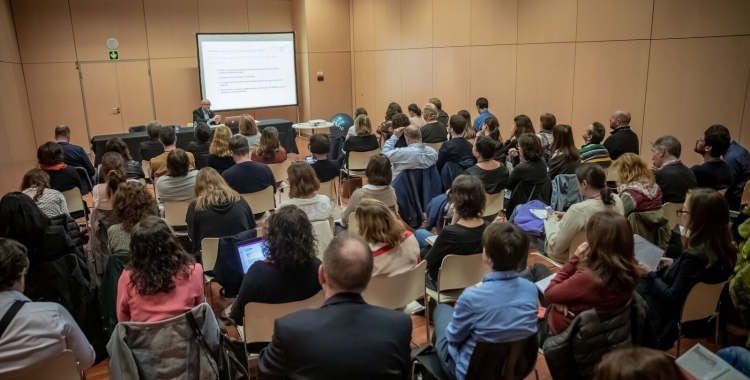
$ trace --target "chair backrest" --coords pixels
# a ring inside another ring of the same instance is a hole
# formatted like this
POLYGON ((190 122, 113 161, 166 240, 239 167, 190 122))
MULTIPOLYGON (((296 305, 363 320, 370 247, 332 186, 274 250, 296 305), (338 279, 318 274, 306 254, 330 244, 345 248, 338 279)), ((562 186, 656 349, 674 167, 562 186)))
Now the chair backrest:
POLYGON ((314 296, 305 300, 294 302, 278 304, 268 304, 251 302, 244 306, 245 314, 243 325, 245 343, 260 342, 270 342, 273 334, 275 320, 291 313, 301 310, 319 308, 325 300, 325 292, 322 290, 314 296))
POLYGON ((725 195, 725 194, 727 191, 726 187, 725 189, 719 190, 716 191, 722 195, 722 196, 725 195))
POLYGON ((679 225, 681 220, 679 216, 677 216, 677 211, 681 209, 683 205, 679 203, 664 203, 661 209, 663 213, 664 218, 667 219, 670 232, 677 225, 679 225))
POLYGON ((275 199, 273 186, 269 186, 265 189, 257 192, 245 194, 240 194, 246 201, 250 206, 253 213, 257 214, 265 212, 271 210, 275 208, 275 199))
POLYGON ((81 193, 79 188, 73 188, 62 193, 66 201, 69 212, 70 213, 81 211, 85 209, 82 198, 81 193))
POLYGON ((320 183, 320 189, 318 192, 319 194, 328 196, 332 200, 335 205, 339 205, 338 198, 338 187, 339 181, 338 177, 326 182, 320 183))
POLYGON ((571 257, 575 252, 578 247, 583 243, 587 241, 586 232, 586 230, 582 230, 577 233, 572 239, 568 249, 568 256, 571 257))
POLYGON ((504 206, 505 192, 504 190, 494 194, 489 194, 485 193, 486 205, 484 215, 482 215, 486 217, 495 215, 502 211, 504 206))
POLYGON ((85 168, 81 167, 74 166, 73 168, 74 168, 79 176, 82 185, 86 184, 88 185, 90 190, 93 190, 94 185, 92 182, 91 178, 88 174, 87 170, 85 168))
POLYGON ((74 353, 69 349, 65 349, 57 356, 34 365, 30 367, 17 370, 6 374, 0 375, 0 380, 18 380, 22 379, 45 380, 80 380, 84 378, 81 371, 78 366, 74 353))
POLYGON ((170 202, 163 202, 164 210, 164 216, 167 222, 173 227, 183 227, 187 226, 186 219, 187 212, 190 204, 192 200, 188 201, 170 202))
POLYGON ((136 125, 138 126, 133 126, 129 127, 128 132, 131 133, 141 132, 145 132, 147 129, 146 125, 136 125))
POLYGON ((293 160, 288 159, 282 163, 268 164, 268 165, 272 172, 276 181, 279 182, 285 181, 288 177, 287 170, 291 164, 293 160))
POLYGON ((147 185, 147 182, 145 178, 138 178, 138 182, 145 186, 147 185))
POLYGON ((153 178, 151 176, 151 168, 150 161, 148 160, 143 160, 141 161, 143 172, 144 170, 145 178, 149 179, 153 178))
POLYGON ((218 255, 219 238, 204 238, 201 243, 202 264, 204 271, 213 271, 218 255))
POLYGON ((698 320, 710 317, 715 315, 720 296, 726 282, 711 284, 701 282, 693 286, 688 295, 682 309, 681 316, 681 323, 698 320))
POLYGON ((425 295, 425 282, 426 260, 422 262, 408 271, 400 274, 389 277, 386 275, 379 275, 372 278, 367 288, 362 292, 362 296, 368 304, 382 307, 390 309, 395 309, 403 307, 425 295))
POLYGON ((439 151, 443 143, 441 142, 437 143, 425 143, 426 146, 432 147, 435 151, 439 151))
POLYGON ((348 158, 348 164, 347 168, 350 170, 365 170, 369 162, 371 157, 380 153, 382 149, 376 149, 371 151, 365 152, 360 152, 350 151, 348 158))
POLYGON ((465 380, 473 380, 496 379, 507 380, 524 379, 534 370, 538 354, 538 345, 535 333, 527 338, 512 342, 500 343, 478 342, 471 355, 465 380))
POLYGON ((443 260, 439 271, 438 280, 438 291, 442 291, 454 289, 462 289, 480 282, 487 273, 491 272, 491 268, 484 264, 481 253, 466 255, 447 255, 443 260))
POLYGON ((357 236, 361 236, 359 234, 358 222, 356 218, 356 213, 352 212, 349 216, 347 223, 347 233, 357 236))
POLYGON ((312 222, 313 231, 315 235, 316 239, 317 256, 322 259, 322 255, 325 250, 333 239, 333 233, 330 222, 327 220, 312 222))
POLYGON ((606 177, 607 182, 617 182, 619 179, 619 171, 611 167, 609 167, 606 173, 607 175, 607 179, 606 177))

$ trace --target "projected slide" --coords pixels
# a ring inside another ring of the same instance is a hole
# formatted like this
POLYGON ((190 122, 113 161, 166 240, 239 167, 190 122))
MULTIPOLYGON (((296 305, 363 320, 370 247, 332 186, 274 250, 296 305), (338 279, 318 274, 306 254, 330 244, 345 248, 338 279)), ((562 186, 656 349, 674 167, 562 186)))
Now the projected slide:
POLYGON ((202 98, 210 100, 214 111, 297 105, 297 95, 295 65, 294 33, 268 33, 266 34, 197 34, 198 53, 202 98))

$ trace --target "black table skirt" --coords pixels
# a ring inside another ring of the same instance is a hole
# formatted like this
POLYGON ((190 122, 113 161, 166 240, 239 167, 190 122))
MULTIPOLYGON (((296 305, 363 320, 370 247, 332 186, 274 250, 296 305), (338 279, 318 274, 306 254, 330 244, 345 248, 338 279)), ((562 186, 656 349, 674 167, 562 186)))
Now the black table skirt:
MULTIPOLYGON (((133 159, 139 162, 141 161, 140 152, 140 143, 149 139, 146 132, 130 133, 114 134, 110 135, 96 136, 91 139, 91 148, 95 155, 95 166, 99 165, 102 157, 106 151, 106 143, 109 139, 117 137, 123 139, 127 146, 133 159)), ((262 130, 266 127, 272 126, 278 129, 279 133, 280 144, 289 153, 299 153, 296 143, 296 135, 295 131, 292 127, 292 122, 281 119, 269 119, 267 120, 258 121, 258 127, 262 130)), ((187 149, 188 144, 192 141, 197 141, 194 136, 194 128, 180 128, 177 132, 177 147, 183 149, 187 149)), ((234 134, 238 133, 238 127, 230 127, 234 134)))

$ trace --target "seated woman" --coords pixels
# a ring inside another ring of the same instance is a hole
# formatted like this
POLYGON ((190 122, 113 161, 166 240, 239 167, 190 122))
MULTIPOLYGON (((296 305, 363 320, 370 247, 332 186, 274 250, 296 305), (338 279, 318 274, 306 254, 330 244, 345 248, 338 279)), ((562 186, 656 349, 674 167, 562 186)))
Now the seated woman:
POLYGON ((503 150, 504 145, 502 141, 502 137, 500 133, 500 125, 498 119, 494 117, 488 117, 485 121, 480 131, 476 133, 476 138, 483 137, 481 136, 488 137, 495 143, 495 149, 492 158, 504 165, 506 161, 507 151, 503 150))
POLYGON ((378 138, 373 134, 370 120, 367 115, 358 115, 354 121, 355 135, 346 139, 343 146, 344 154, 338 158, 340 167, 343 167, 348 161, 349 152, 367 152, 375 150, 379 148, 378 138))
POLYGON ((506 188, 509 177, 509 172, 507 168, 492 158, 495 152, 496 144, 491 138, 482 136, 477 138, 472 151, 477 160, 477 164, 467 169, 463 174, 473 175, 480 179, 484 186, 485 193, 490 194, 494 194, 498 193, 506 188))
POLYGON ((145 179, 145 175, 141 163, 132 159, 127 144, 120 138, 113 138, 108 140, 105 146, 106 152, 115 152, 120 154, 125 162, 127 177, 130 179, 145 179))
POLYGON ((681 256, 677 259, 663 258, 658 268, 653 268, 642 280, 638 290, 648 304, 653 326, 658 335, 660 349, 666 350, 672 347, 677 337, 677 322, 688 294, 694 285, 701 282, 713 284, 727 280, 732 273, 737 256, 737 250, 732 242, 729 227, 729 210, 727 202, 721 194, 711 189, 694 189, 689 192, 683 205, 683 209, 678 212, 682 219, 681 225, 688 231, 682 239, 684 248, 681 256))
POLYGON ((240 118, 239 125, 239 132, 236 136, 241 136, 245 138, 248 142, 249 149, 252 151, 258 148, 260 144, 260 140, 261 136, 259 129, 255 120, 251 115, 247 114, 243 114, 240 118))
POLYGON ((68 214, 68 210, 66 200, 59 191, 51 189, 49 183, 50 179, 47 173, 40 169, 31 169, 23 176, 21 188, 22 192, 30 197, 47 217, 51 218, 63 214, 68 214))
POLYGON ((392 212, 396 212, 397 201, 395 191, 390 185, 392 180, 392 169, 390 161, 384 154, 379 154, 371 157, 366 168, 365 173, 368 180, 366 185, 355 190, 352 194, 346 208, 341 215, 341 223, 345 228, 349 222, 350 215, 355 212, 362 200, 368 198, 379 200, 385 204, 392 212))
POLYGON ((557 335, 566 330, 576 315, 591 308, 604 311, 617 309, 625 305, 631 298, 639 280, 638 264, 635 259, 633 232, 627 220, 621 215, 611 211, 595 213, 589 220, 586 227, 587 241, 581 244, 553 279, 544 293, 544 297, 550 304, 546 322, 549 332, 545 334, 546 329, 542 327, 541 337, 557 335))
POLYGON ((550 194, 544 191, 545 185, 549 186, 549 179, 547 175, 547 166, 543 159, 543 149, 540 140, 533 134, 527 133, 519 136, 518 140, 518 153, 521 161, 512 171, 509 176, 506 189, 512 192, 511 199, 507 202, 506 207, 507 213, 512 213, 518 205, 522 204, 535 199, 541 200, 545 203, 549 203, 550 194))
POLYGON ((316 257, 315 246, 315 237, 312 225, 303 211, 295 206, 288 206, 275 211, 267 220, 267 229, 263 237, 266 260, 258 261, 252 264, 245 275, 237 297, 232 306, 230 316, 236 323, 242 325, 244 316, 245 304, 252 302, 274 304, 299 301, 312 297, 322 289, 318 279, 318 269, 322 262, 316 257))
POLYGON ((426 124, 425 120, 423 119, 421 110, 417 104, 412 103, 407 107, 409 118, 410 123, 420 128, 426 124))
POLYGON ((649 169, 647 164, 638 156, 632 153, 625 153, 613 162, 611 170, 616 170, 619 176, 617 183, 617 187, 618 193, 623 203, 624 215, 628 215, 632 212, 643 212, 660 210, 662 205, 662 193, 661 189, 655 182, 655 177, 653 172, 649 169))
POLYGON ((25 276, 29 266, 26 247, 12 239, 0 238, 0 315, 6 315, 10 309, 20 307, 2 335, 2 350, 0 350, 0 375, 32 366, 55 358, 66 349, 72 350, 78 363, 79 369, 84 370, 92 366, 95 360, 95 352, 86 337, 69 312, 57 302, 33 302, 23 294, 25 289, 25 276))
POLYGON ((310 165, 302 161, 296 161, 287 168, 289 187, 289 199, 284 201, 279 204, 279 209, 289 205, 294 205, 298 207, 305 213, 311 222, 326 220, 332 217, 333 204, 328 196, 317 193, 320 188, 320 183, 310 165))
POLYGON ((232 137, 232 132, 227 126, 220 126, 215 130, 209 150, 209 154, 207 166, 213 168, 220 174, 235 165, 230 148, 229 150, 229 141, 232 137))
POLYGON ((502 145, 498 154, 508 154, 511 162, 514 167, 521 163, 518 149, 518 138, 524 134, 531 134, 537 136, 531 119, 526 115, 521 114, 514 118, 514 126, 511 133, 511 137, 502 145))
POLYGON ((552 131, 553 139, 551 150, 552 154, 549 160, 548 171, 548 175, 552 181, 558 174, 574 174, 576 170, 581 164, 580 156, 578 150, 575 145, 572 129, 569 125, 560 124, 553 127, 552 131))
POLYGON ((196 178, 198 174, 198 170, 190 170, 190 162, 189 157, 186 152, 181 149, 176 149, 168 153, 167 158, 167 174, 160 177, 156 180, 155 191, 159 202, 173 202, 186 201, 195 197, 195 190, 196 178))
POLYGON ((448 198, 448 202, 454 210, 452 223, 443 228, 437 236, 433 246, 429 246, 425 239, 432 234, 424 230, 417 230, 415 234, 420 245, 422 259, 428 261, 427 268, 428 275, 426 280, 428 288, 435 289, 439 270, 443 260, 448 254, 469 255, 482 253, 482 234, 489 223, 482 218, 486 203, 483 184, 478 178, 468 175, 460 175, 453 181, 448 198))
POLYGON ((340 176, 340 170, 338 164, 335 160, 329 160, 327 156, 331 149, 331 145, 332 143, 330 137, 324 134, 316 133, 310 137, 309 149, 314 161, 311 165, 319 181, 322 183, 328 182, 340 176))
POLYGON ((399 217, 394 214, 383 202, 372 199, 363 199, 356 210, 359 233, 369 245, 373 253, 374 263, 373 276, 380 275, 392 276, 406 272, 418 264, 420 257, 420 247, 414 235, 405 228, 399 217))
POLYGON ((149 216, 134 226, 132 231, 131 260, 119 279, 116 304, 118 322, 158 322, 186 312, 204 302, 203 268, 192 256, 186 253, 169 225, 162 219, 155 216, 149 216))
POLYGON ((158 216, 158 208, 156 202, 145 186, 137 182, 127 182, 119 186, 119 187, 113 198, 112 203, 113 209, 120 223, 110 226, 107 231, 109 251, 113 254, 122 254, 130 252, 131 233, 134 226, 139 222, 149 216, 158 216))
POLYGON ((186 217, 186 221, 188 229, 188 234, 193 244, 193 254, 199 254, 201 247, 201 240, 208 237, 215 238, 235 235, 241 232, 250 230, 256 227, 255 219, 249 205, 237 192, 230 188, 221 176, 213 168, 204 168, 197 174, 195 189, 195 200, 190 204, 186 217))
POLYGON ((476 137, 477 132, 474 128, 471 122, 471 114, 466 110, 461 110, 456 114, 465 118, 466 123, 463 134, 463 137, 467 140, 474 141, 476 137))
POLYGON ((119 186, 127 181, 127 175, 125 171, 125 162, 119 153, 109 152, 103 155, 99 175, 100 183, 95 186, 92 192, 93 198, 93 205, 95 209, 104 210, 112 210, 112 206, 111 199, 119 186))
POLYGON ((191 141, 188 145, 186 151, 194 155, 195 169, 198 170, 208 166, 209 152, 211 143, 209 142, 212 136, 212 129, 204 122, 196 122, 194 129, 194 136, 197 141, 191 141))
POLYGON ((82 185, 81 180, 76 170, 72 167, 65 164, 62 150, 58 144, 54 142, 47 142, 39 147, 37 151, 37 156, 40 169, 46 172, 50 178, 50 188, 62 192, 60 193, 76 188, 80 188, 82 194, 87 194, 92 189, 81 189, 82 185))
POLYGON ((258 148, 251 152, 251 160, 254 161, 269 164, 281 163, 287 160, 287 154, 284 148, 280 146, 278 130, 274 127, 268 127, 262 130, 258 148))
POLYGON ((611 210, 621 215, 623 214, 622 202, 618 196, 612 193, 606 185, 606 173, 598 164, 583 164, 575 171, 579 184, 579 192, 583 198, 582 202, 572 205, 567 212, 556 212, 548 217, 544 224, 546 237, 545 248, 545 255, 561 263, 566 262, 569 257, 568 248, 575 235, 584 230, 591 216, 599 212, 611 210))

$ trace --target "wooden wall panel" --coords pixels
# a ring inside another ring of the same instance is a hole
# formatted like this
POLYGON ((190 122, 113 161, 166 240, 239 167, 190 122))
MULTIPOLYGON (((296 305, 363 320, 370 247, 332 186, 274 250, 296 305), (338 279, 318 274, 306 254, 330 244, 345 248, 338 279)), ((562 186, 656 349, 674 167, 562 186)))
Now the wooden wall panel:
POLYGON ((311 118, 330 120, 336 113, 350 113, 352 109, 351 87, 352 83, 350 52, 332 52, 330 53, 309 53, 310 88, 311 106, 311 118), (324 71, 324 81, 317 81, 315 74, 319 71, 324 71))
MULTIPOLYGON (((432 14, 432 0, 402 0, 400 13, 401 23, 401 47, 405 49, 422 48, 432 47, 432 38, 433 18, 424 16, 432 14)), ((393 15, 394 19, 399 16, 393 15)))
POLYGON ((655 0, 578 0, 578 12, 576 41, 596 41, 642 39, 649 39, 651 31, 652 12, 655 0))
POLYGON ((7 129, 7 134, 10 142, 9 152, 13 161, 36 160, 36 145, 32 123, 22 65, 17 63, 0 63, 0 83, 3 83, 3 91, 0 91, 0 105, 4 111, 1 116, 7 129))
POLYGON ((406 114, 406 108, 411 103, 417 104, 421 109, 427 102, 432 95, 433 91, 433 72, 432 49, 411 49, 402 51, 402 69, 401 74, 402 86, 401 84, 402 94, 400 104, 406 114))
MULTIPOLYGON (((201 33, 225 33, 248 32, 248 18, 253 19, 264 19, 264 17, 253 17, 248 10, 248 0, 224 0, 220 1, 212 0, 197 0, 199 28, 201 33)), ((253 1, 250 3, 261 3, 261 1, 253 1)))
POLYGON ((748 81, 746 93, 746 97, 743 116, 740 135, 739 138, 732 136, 735 139, 744 147, 750 147, 750 78, 748 78, 748 81))
POLYGON ((558 123, 571 123, 573 87, 575 43, 559 43, 557 44, 544 44, 518 45, 516 89, 516 114, 527 114, 535 123, 541 113, 550 112, 556 116, 558 123))
MULTIPOLYGON (((476 101, 480 96, 488 99, 490 106, 490 111, 500 120, 502 136, 507 136, 511 129, 516 106, 516 69, 517 49, 516 45, 502 45, 498 46, 471 46, 471 87, 470 100, 476 101)), ((469 109, 472 115, 472 119, 478 116, 475 106, 469 109)))
POLYGON ((354 51, 359 51, 374 50, 374 40, 375 36, 373 11, 374 13, 374 4, 375 0, 352 0, 352 18, 354 51))
MULTIPOLYGON (((578 43, 576 47, 575 66, 575 75, 572 124, 574 130, 578 131, 589 125, 594 121, 598 121, 608 127, 608 118, 615 110, 622 109, 631 112, 631 129, 642 136, 644 106, 649 59, 650 40, 639 41, 621 41, 578 43), (623 56, 628 58, 623 60, 623 56)), ((579 134, 575 134, 577 144, 581 144, 579 134)))
POLYGON ((289 1, 270 1, 266 0, 264 1, 252 0, 248 2, 249 32, 284 32, 293 30, 292 21, 292 3, 289 1))
POLYGON ((54 139, 54 127, 61 124, 67 125, 71 130, 71 142, 89 150, 90 142, 86 124, 78 72, 75 63, 48 63, 44 64, 24 64, 23 68, 32 120, 34 126, 35 140, 38 145, 54 139))
POLYGON ((308 44, 309 52, 342 52, 351 50, 349 21, 350 23, 350 17, 349 0, 307 0, 306 10, 307 16, 308 44))
POLYGON ((23 63, 70 62, 76 62, 76 53, 68 2, 59 0, 40 0, 36 1, 20 0, 11 0, 12 7, 21 58, 23 63))
POLYGON ((199 32, 198 21, 198 13, 196 0, 144 0, 149 52, 151 58, 165 58, 196 57, 197 51, 195 34, 199 32), (165 22, 172 19, 176 22, 165 22))
POLYGON ((433 37, 432 41, 434 47, 468 46, 471 39, 471 1, 465 1, 439 0, 433 0, 433 6, 432 19, 438 22, 433 22, 432 29, 433 37))
POLYGON ((354 52, 354 67, 355 89, 354 108, 363 107, 368 110, 368 114, 374 111, 376 103, 375 62, 375 51, 354 52))
POLYGON ((0 3, 0 62, 5 62, 20 63, 21 61, 17 40, 10 0, 2 0, 0 3))
POLYGON ((109 50, 106 45, 107 38, 116 38, 119 43, 119 59, 145 59, 149 57, 146 33, 143 4, 142 0, 127 0, 111 1, 89 0, 70 0, 70 10, 74 34, 77 57, 79 61, 89 61, 108 60, 109 50))
POLYGON ((654 7, 652 38, 670 38, 716 36, 729 35, 750 34, 750 23, 746 20, 750 19, 750 6, 747 0, 656 0, 654 7))
POLYGON ((299 107, 293 106, 285 107, 267 108, 252 110, 245 111, 242 113, 247 113, 252 112, 257 120, 261 120, 277 118, 288 120, 296 123, 303 120, 298 118, 297 111, 299 107))
POLYGON ((723 124, 728 128, 733 136, 738 136, 745 102, 750 64, 750 36, 714 38, 687 39, 652 41, 649 68, 642 148, 663 134, 672 134, 682 142, 683 152, 682 160, 687 164, 697 164, 701 158, 688 149, 706 128, 713 124, 723 124))
POLYGON ((518 21, 517 16, 518 0, 471 0, 471 45, 515 44, 518 40, 517 35, 518 21))
POLYGON ((308 32, 306 14, 305 0, 292 0, 292 23, 293 29, 296 33, 295 41, 296 47, 296 53, 304 53, 308 52, 308 32))
POLYGON ((518 43, 538 43, 575 41, 576 31, 577 0, 520 0, 518 6, 518 43))
MULTIPOLYGON (((0 103, 0 191, 4 186, 5 176, 11 176, 13 169, 13 160, 9 146, 10 139, 7 134, 7 130, 12 130, 13 126, 8 124, 4 119, 4 115, 12 113, 12 111, 9 106, 5 107, 1 100, 0 103)), ((4 71, 4 67, 7 65, 12 65, 12 63, 4 63, 0 63, 0 71, 4 71)))
POLYGON ((402 49, 401 32, 401 15, 400 0, 374 0, 373 5, 372 16, 374 28, 374 50, 402 49))
POLYGON ((471 67, 470 62, 470 47, 433 48, 433 96, 439 98, 442 104, 442 109, 450 115, 454 115, 461 109, 471 110, 474 102, 470 100, 470 85, 471 81, 470 72, 471 67))
POLYGON ((368 114, 373 124, 378 125, 383 121, 385 112, 389 103, 394 102, 400 102, 402 95, 402 80, 401 76, 402 64, 402 50, 388 50, 386 51, 375 51, 374 57, 375 85, 375 109, 371 110, 368 107, 368 114))
POLYGON ((151 59, 152 82, 156 116, 158 120, 164 124, 178 124, 183 126, 192 121, 192 111, 200 106, 200 95, 197 63, 194 58, 175 58, 171 59, 151 59))

